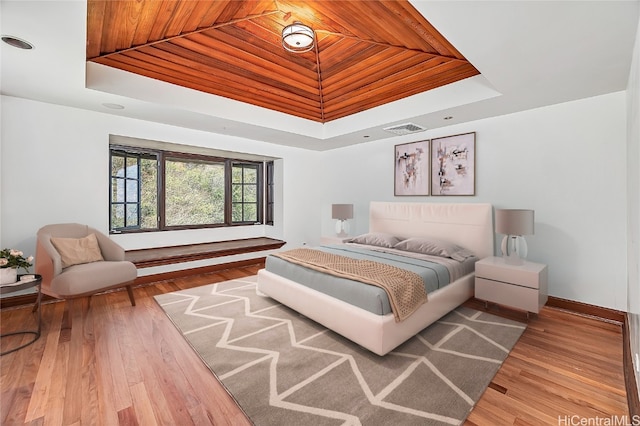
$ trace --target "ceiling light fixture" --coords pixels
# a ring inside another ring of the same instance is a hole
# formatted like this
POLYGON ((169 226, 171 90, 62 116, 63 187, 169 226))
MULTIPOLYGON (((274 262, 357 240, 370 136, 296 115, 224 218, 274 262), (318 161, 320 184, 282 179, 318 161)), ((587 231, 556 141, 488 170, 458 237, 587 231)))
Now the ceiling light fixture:
POLYGON ((6 35, 2 35, 1 37, 2 41, 14 47, 26 50, 30 50, 34 48, 34 46, 30 43, 17 37, 13 36, 6 35))
POLYGON ((297 21, 292 24, 285 27, 282 32, 282 44, 285 49, 286 50, 293 53, 303 53, 312 50, 314 46, 314 40, 315 38, 313 29, 297 21))

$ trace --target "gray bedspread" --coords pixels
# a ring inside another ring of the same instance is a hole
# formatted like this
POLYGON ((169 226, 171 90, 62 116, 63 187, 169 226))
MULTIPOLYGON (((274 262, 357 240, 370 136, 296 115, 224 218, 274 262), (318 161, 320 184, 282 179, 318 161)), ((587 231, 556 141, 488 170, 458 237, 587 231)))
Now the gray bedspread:
MULTIPOLYGON (((341 244, 315 247, 315 249, 354 258, 375 261, 395 266, 418 274, 423 280, 427 293, 432 292, 469 273, 473 272, 477 258, 469 258, 464 262, 433 256, 421 255, 390 249, 354 244, 341 244)), ((385 291, 378 287, 343 278, 331 276, 287 261, 274 256, 267 256, 266 269, 271 272, 319 291, 376 314, 383 315, 391 313, 391 309, 388 297, 385 291)))

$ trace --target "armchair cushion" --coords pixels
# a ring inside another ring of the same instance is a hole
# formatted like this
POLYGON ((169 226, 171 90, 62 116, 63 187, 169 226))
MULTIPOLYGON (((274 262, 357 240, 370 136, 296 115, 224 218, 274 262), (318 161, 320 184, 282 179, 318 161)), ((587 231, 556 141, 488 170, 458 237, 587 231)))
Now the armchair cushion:
POLYGON ((50 289, 56 294, 62 297, 75 297, 95 293, 108 288, 112 288, 117 283, 128 283, 134 280, 137 276, 137 269, 131 262, 123 261, 103 261, 80 264, 71 266, 65 269, 63 273, 54 277, 51 282, 50 289))
POLYGON ((92 233, 82 238, 59 238, 51 237, 50 240, 56 250, 60 255, 62 264, 62 268, 85 263, 89 263, 104 260, 95 234, 92 233))

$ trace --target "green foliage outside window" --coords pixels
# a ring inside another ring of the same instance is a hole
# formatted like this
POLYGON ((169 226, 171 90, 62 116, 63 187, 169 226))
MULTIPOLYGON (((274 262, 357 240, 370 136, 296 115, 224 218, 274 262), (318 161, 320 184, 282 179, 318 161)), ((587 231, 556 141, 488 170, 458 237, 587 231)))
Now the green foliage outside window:
POLYGON ((224 223, 224 208, 225 192, 224 175, 225 167, 224 163, 211 164, 205 163, 188 162, 177 160, 168 160, 165 173, 166 179, 165 199, 166 207, 166 226, 210 224, 217 224, 224 223))

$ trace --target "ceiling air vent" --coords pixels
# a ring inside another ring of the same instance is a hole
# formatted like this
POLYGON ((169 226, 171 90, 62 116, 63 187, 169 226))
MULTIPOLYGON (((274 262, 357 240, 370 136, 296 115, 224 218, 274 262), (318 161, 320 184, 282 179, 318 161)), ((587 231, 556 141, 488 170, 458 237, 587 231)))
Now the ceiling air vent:
POLYGON ((412 123, 407 123, 384 128, 382 129, 384 130, 397 135, 404 135, 413 133, 420 132, 427 130, 426 128, 412 123))

